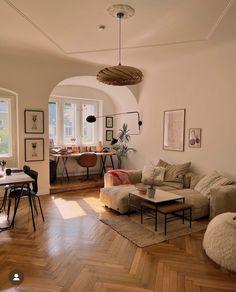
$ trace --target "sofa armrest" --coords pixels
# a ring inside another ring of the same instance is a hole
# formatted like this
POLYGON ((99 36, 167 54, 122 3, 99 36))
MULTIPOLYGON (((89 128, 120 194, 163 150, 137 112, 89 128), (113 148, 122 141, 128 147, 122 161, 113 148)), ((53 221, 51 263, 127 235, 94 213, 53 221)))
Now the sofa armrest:
MULTIPOLYGON (((132 184, 140 183, 141 182, 142 174, 142 170, 127 170, 129 177, 130 180, 132 184)), ((114 186, 113 181, 113 175, 109 174, 110 173, 105 173, 104 176, 104 187, 114 186)))
POLYGON ((236 185, 234 184, 232 185, 228 185, 215 188, 212 188, 210 192, 210 219, 214 218, 217 215, 226 212, 236 212, 236 185))
POLYGON ((109 174, 110 173, 105 173, 104 176, 104 187, 108 187, 113 186, 113 175, 109 174))

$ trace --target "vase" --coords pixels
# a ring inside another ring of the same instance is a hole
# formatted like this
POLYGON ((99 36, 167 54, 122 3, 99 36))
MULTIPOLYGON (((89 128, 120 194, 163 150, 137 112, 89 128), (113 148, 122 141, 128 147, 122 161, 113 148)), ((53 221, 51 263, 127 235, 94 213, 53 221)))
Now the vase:
POLYGON ((155 194, 156 189, 155 191, 155 189, 150 187, 150 188, 147 189, 147 194, 149 198, 154 198, 155 194))
POLYGON ((96 147, 96 151, 98 152, 102 152, 103 150, 103 146, 102 141, 98 141, 96 147))

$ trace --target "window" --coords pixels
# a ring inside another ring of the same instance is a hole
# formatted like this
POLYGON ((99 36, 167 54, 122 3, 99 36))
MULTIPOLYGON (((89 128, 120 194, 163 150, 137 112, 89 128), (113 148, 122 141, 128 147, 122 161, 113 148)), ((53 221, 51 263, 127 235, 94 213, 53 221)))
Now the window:
POLYGON ((0 96, 0 157, 9 156, 11 156, 12 152, 12 145, 11 126, 11 100, 7 98, 1 98, 0 96))
POLYGON ((97 115, 99 106, 99 101, 94 100, 92 101, 80 99, 72 99, 59 97, 57 98, 51 98, 48 105, 49 115, 49 138, 52 139, 55 145, 95 145, 97 140, 98 135, 97 131, 98 128, 97 123, 91 124, 85 121, 88 115, 97 115))
POLYGON ((49 138, 53 140, 56 145, 57 143, 57 103, 55 102, 49 102, 48 106, 49 116, 49 138))

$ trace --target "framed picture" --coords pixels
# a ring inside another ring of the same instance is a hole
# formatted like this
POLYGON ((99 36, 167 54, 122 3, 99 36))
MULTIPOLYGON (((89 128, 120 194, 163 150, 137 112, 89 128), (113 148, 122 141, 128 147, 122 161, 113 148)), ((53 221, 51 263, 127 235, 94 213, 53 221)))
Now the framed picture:
POLYGON ((26 138, 25 141, 25 160, 26 162, 35 161, 43 161, 44 159, 44 139, 42 138, 26 138))
POLYGON ((113 130, 106 130, 106 141, 112 141, 113 137, 113 130))
POLYGON ((200 148, 201 146, 201 128, 190 128, 189 131, 189 141, 188 143, 190 148, 200 148))
POLYGON ((106 117, 106 128, 113 128, 113 117, 106 117))
POLYGON ((34 134, 40 134, 44 133, 44 112, 40 110, 26 110, 24 111, 25 129, 25 133, 34 134))
POLYGON ((185 109, 178 109, 176 110, 172 110, 164 111, 163 133, 163 149, 165 150, 178 151, 184 151, 184 145, 185 123, 185 109))

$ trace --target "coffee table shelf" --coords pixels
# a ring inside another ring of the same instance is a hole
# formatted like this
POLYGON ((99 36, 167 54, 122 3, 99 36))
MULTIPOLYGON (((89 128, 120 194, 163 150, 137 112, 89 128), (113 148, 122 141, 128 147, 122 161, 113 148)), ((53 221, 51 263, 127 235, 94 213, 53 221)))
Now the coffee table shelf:
MULTIPOLYGON (((183 196, 177 195, 173 193, 157 189, 156 188, 155 196, 152 198, 148 197, 148 195, 144 194, 142 194, 138 191, 134 191, 129 193, 128 200, 128 216, 130 216, 130 213, 131 209, 135 209, 137 211, 141 214, 141 225, 143 222, 143 213, 149 210, 154 211, 155 225, 155 231, 157 231, 157 214, 163 205, 164 204, 173 203, 182 200, 182 206, 183 206, 185 198, 183 196), (139 201, 138 205, 137 201, 139 201)), ((171 221, 165 220, 165 234, 166 232, 166 223, 171 221)))

